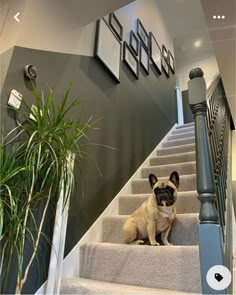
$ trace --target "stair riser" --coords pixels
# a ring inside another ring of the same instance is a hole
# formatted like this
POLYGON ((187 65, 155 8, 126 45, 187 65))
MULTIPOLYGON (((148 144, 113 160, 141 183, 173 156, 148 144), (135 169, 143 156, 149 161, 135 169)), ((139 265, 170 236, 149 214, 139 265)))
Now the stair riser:
POLYGON ((183 291, 196 292, 201 292, 199 257, 199 252, 198 247, 194 246, 182 247, 175 246, 165 247, 139 246, 108 244, 90 244, 82 245, 80 249, 80 277, 116 283, 127 284, 155 288, 159 288, 183 291))
MULTIPOLYGON (((198 214, 190 214, 191 216, 184 214, 185 215, 178 216, 175 220, 172 227, 169 237, 168 241, 174 245, 198 245, 198 230, 197 232, 198 226, 198 214)), ((104 217, 102 224, 102 242, 124 244, 123 237, 122 228, 124 223, 127 219, 127 216, 117 216, 117 218, 113 217, 104 217)))
POLYGON ((171 135, 177 134, 181 134, 191 132, 195 132, 195 127, 193 127, 195 126, 181 129, 176 129, 171 132, 173 134, 171 135))
POLYGON ((147 167, 143 168, 141 172, 141 177, 144 178, 148 178, 151 173, 155 174, 157 177, 161 177, 168 176, 174 171, 177 171, 179 175, 195 174, 196 172, 196 164, 195 162, 191 162, 189 163, 185 163, 173 165, 147 167))
POLYGON ((193 137, 190 138, 182 139, 170 141, 167 141, 163 143, 163 147, 174 147, 181 146, 187 144, 194 144, 195 142, 195 138, 193 137))
MULTIPOLYGON (((192 192, 194 193, 186 195, 188 194, 179 196, 178 194, 177 199, 177 200, 175 205, 177 214, 192 213, 199 213, 200 211, 200 202, 198 199, 197 193, 192 192)), ((129 215, 133 213, 150 195, 148 193, 147 195, 139 196, 134 195, 128 196, 123 196, 119 198, 119 214, 122 215, 129 215)))
POLYGON ((167 139, 169 142, 169 140, 173 140, 184 139, 190 137, 195 137, 195 132, 189 132, 185 133, 177 134, 173 135, 169 135, 167 139))
MULTIPOLYGON (((133 181, 131 184, 132 192, 134 194, 140 194, 151 193, 151 190, 150 185, 148 180, 142 180, 137 181, 133 181)), ((183 176, 182 179, 180 175, 180 184, 179 191, 189 191, 196 190, 196 175, 192 175, 194 176, 183 176)))
POLYGON ((161 157, 151 158, 149 163, 151 167, 152 166, 165 165, 171 164, 188 162, 195 161, 196 157, 195 152, 191 152, 193 153, 177 154, 179 155, 167 156, 161 157))
POLYGON ((190 127, 194 127, 194 122, 190 122, 192 123, 188 123, 181 125, 176 126, 176 129, 181 129, 182 130, 190 127))
POLYGON ((195 144, 188 144, 190 145, 185 145, 172 147, 168 148, 158 149, 156 155, 159 156, 175 154, 185 153, 187 152, 191 152, 195 151, 195 144))

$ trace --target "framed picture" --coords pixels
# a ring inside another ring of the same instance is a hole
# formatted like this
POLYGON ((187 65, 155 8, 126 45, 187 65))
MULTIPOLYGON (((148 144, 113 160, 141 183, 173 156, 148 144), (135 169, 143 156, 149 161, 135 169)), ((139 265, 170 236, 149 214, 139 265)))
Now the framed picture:
POLYGON ((168 53, 168 57, 170 70, 171 70, 174 75, 175 72, 175 63, 174 58, 171 52, 170 51, 169 49, 168 53))
POLYGON ((154 66, 157 70, 159 74, 162 74, 162 56, 161 49, 153 34, 150 31, 149 35, 150 43, 150 57, 152 62, 154 66))
POLYGON ((132 50, 127 43, 128 42, 124 42, 123 53, 123 59, 124 61, 128 66, 129 67, 136 78, 137 80, 139 77, 139 65, 138 58, 137 58, 132 50))
POLYGON ((133 51, 135 54, 137 56, 139 52, 139 40, 133 31, 131 29, 130 36, 130 46, 133 51))
POLYGON ((166 45, 162 45, 162 54, 165 59, 166 59, 167 63, 169 63, 168 58, 168 52, 165 46, 166 45))
POLYGON ((109 71, 113 76, 117 82, 120 82, 120 70, 121 48, 121 43, 115 35, 111 30, 109 26, 103 18, 97 21, 96 33, 95 46, 94 54, 98 59, 109 71))
POLYGON ((163 68, 165 75, 166 73, 167 78, 169 78, 169 66, 166 60, 162 54, 162 68, 163 68))
POLYGON ((109 24, 114 32, 121 41, 123 38, 123 28, 119 21, 114 13, 111 13, 109 16, 109 24))
POLYGON ((146 48, 142 42, 140 45, 140 63, 147 74, 149 74, 149 54, 146 48))
POLYGON ((147 33, 145 29, 140 20, 141 19, 137 19, 137 34, 144 44, 147 50, 149 50, 149 38, 147 33))

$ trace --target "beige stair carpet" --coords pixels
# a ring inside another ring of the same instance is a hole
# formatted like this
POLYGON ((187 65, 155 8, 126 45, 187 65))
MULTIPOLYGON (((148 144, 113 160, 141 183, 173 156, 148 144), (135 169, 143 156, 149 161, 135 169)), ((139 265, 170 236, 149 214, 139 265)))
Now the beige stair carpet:
POLYGON ((132 193, 119 195, 118 206, 119 215, 105 216, 102 221, 101 241, 97 243, 83 243, 80 248, 80 278, 63 279, 61 287, 61 294, 190 294, 201 293, 198 239, 197 228, 200 203, 197 198, 196 185, 196 175, 194 126, 192 123, 174 128, 167 139, 157 151, 155 156, 150 159, 148 166, 142 168, 140 179, 133 180, 131 184, 132 193), (180 179, 180 186, 176 205, 177 215, 170 233, 169 240, 175 246, 162 246, 154 247, 147 245, 127 245, 122 242, 122 226, 127 217, 150 196, 151 192, 148 180, 148 174, 153 173, 161 179, 167 179, 173 170, 179 171, 180 179))

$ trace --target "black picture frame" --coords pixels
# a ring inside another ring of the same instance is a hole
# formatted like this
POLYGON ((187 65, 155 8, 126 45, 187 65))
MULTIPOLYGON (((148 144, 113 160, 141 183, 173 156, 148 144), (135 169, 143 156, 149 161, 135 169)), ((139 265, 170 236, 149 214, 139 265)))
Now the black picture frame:
POLYGON ((140 45, 140 63, 144 70, 145 70, 146 74, 149 74, 150 64, 150 62, 149 53, 147 49, 142 42, 140 45))
POLYGON ((140 20, 141 19, 137 19, 137 34, 145 46, 148 51, 149 49, 149 38, 148 34, 140 20))
POLYGON ((161 49, 155 37, 152 32, 149 33, 150 49, 150 58, 152 62, 158 73, 159 74, 161 75, 162 73, 162 54, 161 49))
POLYGON ((94 56, 99 60, 112 75, 116 82, 120 83, 120 68, 121 52, 122 46, 121 48, 121 43, 109 26, 105 19, 102 18, 97 21, 96 32, 94 52, 94 56))
POLYGON ((165 59, 167 63, 168 65, 169 63, 168 56, 168 52, 164 44, 162 46, 162 54, 165 59))
POLYGON ((169 66, 172 73, 175 74, 175 60, 171 52, 170 51, 169 49, 168 54, 169 66))
POLYGON ((135 33, 131 30, 130 33, 130 48, 132 49, 136 56, 138 56, 139 52, 139 40, 135 33))
POLYGON ((164 56, 162 54, 162 68, 167 78, 169 78, 169 65, 166 60, 164 56))
POLYGON ((123 28, 121 24, 118 19, 114 13, 111 13, 109 16, 109 24, 112 29, 116 35, 119 39, 121 42, 123 39, 123 28))
POLYGON ((128 66, 131 71, 134 75, 137 80, 139 77, 139 62, 137 57, 126 41, 123 44, 123 60, 128 66))

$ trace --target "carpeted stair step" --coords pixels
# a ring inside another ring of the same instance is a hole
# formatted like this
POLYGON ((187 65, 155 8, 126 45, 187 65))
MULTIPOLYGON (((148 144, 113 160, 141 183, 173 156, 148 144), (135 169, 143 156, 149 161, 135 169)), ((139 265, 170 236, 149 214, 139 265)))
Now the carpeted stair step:
MULTIPOLYGON (((134 194, 138 194, 151 193, 151 190, 150 185, 148 179, 139 179, 137 180, 133 180, 131 183, 131 187, 133 195, 134 194)), ((179 191, 185 191, 196 190, 196 174, 192 174, 190 175, 180 175, 180 182, 179 191)), ((169 177, 159 177, 159 180, 165 180, 169 179, 169 177)))
POLYGON ((132 245, 105 243, 83 243, 80 248, 80 277, 90 279, 109 282, 147 287, 152 288, 166 288, 173 290, 201 293, 199 258, 199 246, 156 246, 156 247, 145 245, 132 245))
POLYGON ((172 140, 164 142, 162 145, 164 147, 173 147, 180 146, 188 144, 194 144, 195 142, 195 137, 190 137, 188 138, 180 139, 176 140, 172 140))
MULTIPOLYGON (((173 223, 173 226, 169 235, 169 242, 175 245, 182 245, 186 246, 191 245, 198 245, 198 233, 199 213, 191 213, 189 214, 177 214, 175 219, 173 223)), ((115 215, 111 216, 107 216, 103 218, 102 223, 102 232, 101 241, 107 243, 115 243, 122 244, 124 243, 122 233, 122 227, 124 223, 130 215, 115 215)))
POLYGON ((178 172, 179 175, 195 174, 196 172, 196 163, 194 160, 193 162, 179 163, 174 164, 176 165, 171 164, 165 165, 156 166, 146 167, 142 168, 141 173, 141 177, 144 178, 148 178, 150 173, 152 173, 156 175, 158 177, 163 177, 167 175, 170 175, 174 170, 178 172))
POLYGON ((75 278, 69 278, 63 279, 61 285, 60 294, 78 294, 89 295, 98 294, 117 295, 140 294, 147 295, 151 294, 156 295, 163 295, 161 294, 168 295, 166 294, 175 295, 198 295, 195 293, 183 292, 170 290, 166 289, 155 289, 151 288, 139 287, 132 285, 128 285, 111 283, 107 282, 73 277, 75 278))
POLYGON ((182 125, 178 125, 177 124, 176 129, 183 129, 191 127, 194 127, 195 126, 194 122, 190 122, 192 123, 187 123, 182 125))
POLYGON ((156 155, 159 156, 175 154, 177 154, 189 152, 195 151, 195 143, 190 143, 192 144, 187 144, 179 146, 169 147, 161 148, 157 150, 156 155))
MULTIPOLYGON (((198 199, 198 195, 196 191, 189 191, 185 192, 178 192, 177 199, 175 206, 176 207, 176 211, 178 214, 191 213, 199 213, 200 207, 200 202, 198 199)), ((126 195, 120 195, 119 197, 118 204, 119 202, 119 207, 118 211, 120 215, 129 215, 133 213, 144 201, 149 198, 151 194, 128 194, 126 195)))
POLYGON ((181 134, 190 132, 194 132, 195 134, 195 127, 193 126, 191 127, 190 127, 179 129, 175 129, 171 131, 172 136, 173 135, 177 134, 181 134))
POLYGON ((168 140, 175 140, 187 138, 191 137, 195 137, 195 132, 191 131, 191 132, 182 133, 178 134, 173 134, 168 136, 167 139, 168 140))
POLYGON ((191 152, 187 152, 182 154, 177 154, 160 156, 151 158, 149 162, 150 166, 156 166, 169 164, 173 164, 186 162, 190 162, 195 161, 196 157, 195 151, 191 152))

